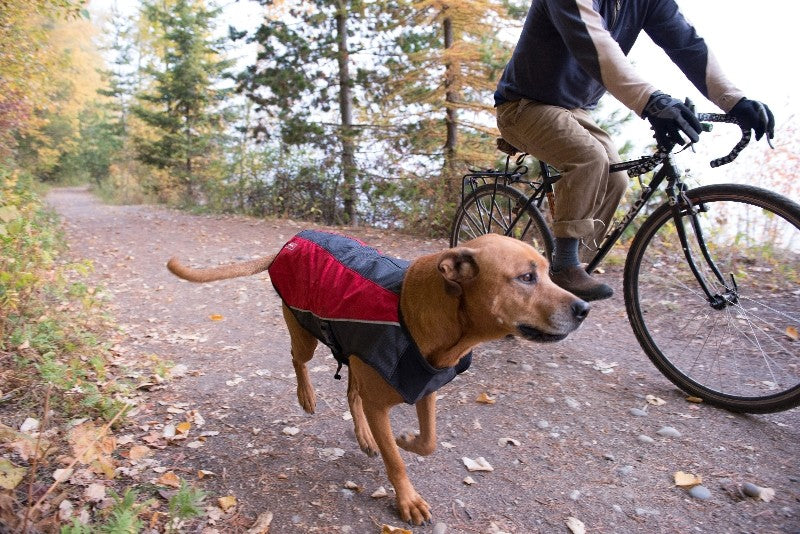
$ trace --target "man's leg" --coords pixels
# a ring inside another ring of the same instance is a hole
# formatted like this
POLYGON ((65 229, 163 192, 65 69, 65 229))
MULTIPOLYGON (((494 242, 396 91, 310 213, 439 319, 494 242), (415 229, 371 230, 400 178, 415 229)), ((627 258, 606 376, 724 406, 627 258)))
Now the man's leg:
POLYGON ((613 292, 610 287, 589 276, 580 266, 577 253, 579 239, 587 238, 592 239, 595 234, 595 214, 603 203, 607 188, 609 157, 604 145, 583 126, 572 111, 526 100, 502 104, 498 109, 498 126, 504 138, 515 146, 552 165, 561 171, 562 177, 555 185, 555 196, 553 233, 556 238, 556 245, 551 265, 551 276, 556 283, 586 300, 596 300, 610 297, 613 292))
MULTIPOLYGON (((613 218, 619 205, 628 187, 629 179, 627 173, 623 172, 609 173, 607 177, 605 192, 600 201, 594 214, 595 222, 595 232, 593 236, 583 241, 579 254, 591 257, 601 243, 604 236, 608 233, 613 218)), ((610 165, 622 161, 613 141, 606 131, 594 122, 589 113, 584 110, 573 110, 573 114, 581 125, 602 144, 607 153, 610 165)))

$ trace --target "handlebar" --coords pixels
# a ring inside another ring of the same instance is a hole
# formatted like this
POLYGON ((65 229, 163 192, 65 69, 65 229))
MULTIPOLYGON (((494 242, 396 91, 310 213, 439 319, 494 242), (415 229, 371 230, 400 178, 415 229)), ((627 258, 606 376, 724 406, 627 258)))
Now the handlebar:
MULTIPOLYGON (((731 150, 728 155, 715 159, 710 162, 712 169, 728 163, 734 160, 749 142, 751 138, 751 130, 740 126, 742 133, 742 137, 731 150)), ((731 115, 712 113, 697 113, 698 120, 702 122, 719 122, 739 125, 738 121, 731 115)))

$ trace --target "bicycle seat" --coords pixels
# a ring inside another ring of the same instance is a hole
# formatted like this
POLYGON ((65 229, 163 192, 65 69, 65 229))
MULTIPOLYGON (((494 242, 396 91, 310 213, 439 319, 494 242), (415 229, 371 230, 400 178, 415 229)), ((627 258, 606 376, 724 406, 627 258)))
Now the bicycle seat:
POLYGON ((522 153, 523 151, 517 148, 503 138, 497 138, 496 143, 497 149, 506 154, 512 156, 518 153, 522 153))

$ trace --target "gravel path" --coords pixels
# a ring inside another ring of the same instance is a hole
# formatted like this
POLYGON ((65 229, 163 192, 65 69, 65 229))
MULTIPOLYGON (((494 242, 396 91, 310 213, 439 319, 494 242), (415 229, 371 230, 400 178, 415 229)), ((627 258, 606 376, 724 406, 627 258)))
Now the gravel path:
MULTIPOLYGON (((564 342, 542 346, 513 338, 478 347, 472 369, 441 390, 438 415, 439 448, 424 459, 403 452, 412 482, 432 506, 435 525, 412 528, 413 532, 488 533, 568 532, 568 518, 577 518, 593 533, 800 533, 800 410, 759 416, 737 415, 691 402, 656 371, 638 347, 625 317, 619 273, 613 270, 606 275, 618 295, 595 305, 585 325, 564 342), (701 476, 703 486, 690 492, 673 484, 677 470, 701 476), (766 502, 742 493, 745 482, 774 489, 774 499, 766 502), (483 457, 495 469, 490 472, 468 472, 462 459, 483 457), (665 400, 663 405, 648 404, 647 394, 665 400)), ((309 365, 319 397, 317 415, 307 416, 298 405, 280 303, 265 275, 201 285, 182 282, 163 267, 172 254, 198 267, 251 258, 277 250, 286 239, 305 226, 288 220, 259 220, 236 216, 196 216, 151 206, 106 206, 82 189, 56 189, 47 198, 63 218, 73 257, 93 260, 96 278, 111 296, 110 311, 126 335, 118 350, 127 357, 173 363, 175 378, 149 391, 123 441, 147 444, 155 454, 145 462, 131 462, 122 472, 137 481, 157 480, 167 469, 203 488, 214 506, 219 497, 234 496, 237 504, 224 512, 212 505, 202 523, 193 524, 189 531, 245 532, 265 511, 273 514, 271 533, 337 532, 378 533, 382 523, 401 526, 381 460, 361 454, 354 439, 345 396, 346 382, 333 380, 335 363, 322 347, 309 365), (192 424, 184 439, 164 439, 164 428, 187 420, 192 424), (380 487, 388 488, 388 498, 372 497, 380 487), (214 472, 198 481, 198 469, 214 472)), ((408 258, 442 249, 447 244, 368 228, 341 229, 392 255, 408 258)), ((413 408, 404 405, 392 412, 395 431, 413 428, 413 408)))

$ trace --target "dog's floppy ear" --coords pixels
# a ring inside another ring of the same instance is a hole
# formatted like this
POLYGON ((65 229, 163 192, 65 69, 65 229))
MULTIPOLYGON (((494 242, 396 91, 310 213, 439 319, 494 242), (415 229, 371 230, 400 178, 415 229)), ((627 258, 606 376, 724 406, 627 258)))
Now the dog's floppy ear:
POLYGON ((462 247, 448 250, 442 253, 439 258, 438 269, 442 275, 445 282, 445 289, 448 294, 454 296, 459 296, 462 292, 462 285, 472 280, 478 275, 479 269, 475 257, 476 250, 462 247))

